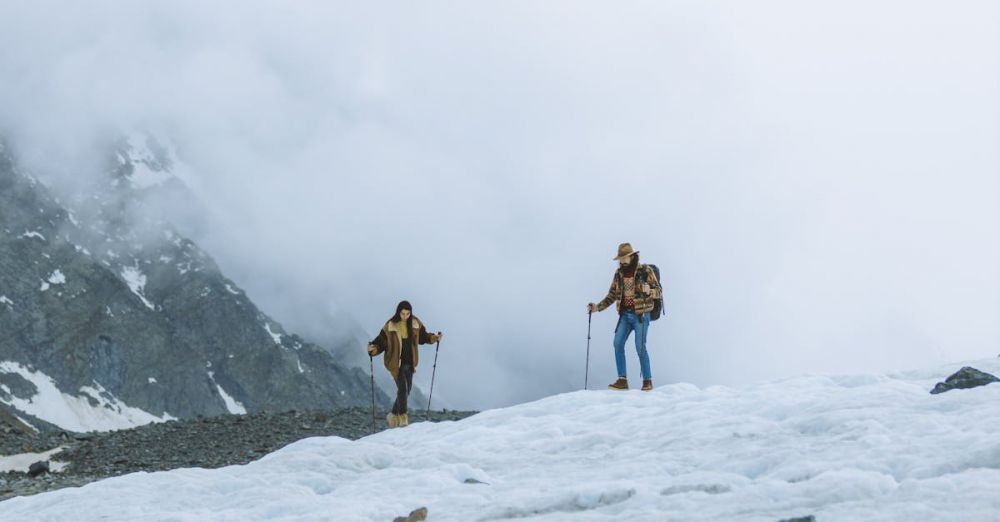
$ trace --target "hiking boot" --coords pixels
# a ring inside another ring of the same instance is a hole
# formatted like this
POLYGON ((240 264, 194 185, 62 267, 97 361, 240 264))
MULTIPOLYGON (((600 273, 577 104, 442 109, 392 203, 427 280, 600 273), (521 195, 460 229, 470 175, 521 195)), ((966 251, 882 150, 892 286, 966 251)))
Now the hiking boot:
POLYGON ((397 426, 400 427, 404 427, 408 426, 408 413, 403 413, 398 416, 398 422, 397 426))
POLYGON ((643 391, 650 391, 654 388, 653 387, 651 379, 644 379, 643 382, 641 389, 643 391))
POLYGON ((396 428, 399 424, 399 417, 392 413, 387 413, 386 418, 387 424, 389 428, 396 428))
POLYGON ((628 383, 626 377, 619 377, 616 381, 608 386, 609 389, 614 390, 628 390, 628 383))

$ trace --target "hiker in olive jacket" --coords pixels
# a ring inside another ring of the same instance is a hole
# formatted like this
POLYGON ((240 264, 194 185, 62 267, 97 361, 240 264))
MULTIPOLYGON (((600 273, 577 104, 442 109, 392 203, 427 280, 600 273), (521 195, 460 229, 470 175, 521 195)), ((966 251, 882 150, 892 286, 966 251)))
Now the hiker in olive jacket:
POLYGON ((434 344, 442 339, 442 333, 430 334, 421 321, 412 314, 412 307, 408 301, 402 301, 397 306, 395 315, 386 322, 378 336, 368 344, 368 353, 372 356, 384 353, 384 366, 389 371, 397 385, 397 396, 391 412, 387 414, 386 420, 390 428, 408 426, 407 398, 412 387, 412 378, 419 360, 418 344, 434 344))
POLYGON ((635 346, 639 358, 643 382, 642 390, 648 391, 652 390, 651 370, 646 345, 647 335, 655 300, 662 297, 662 287, 651 267, 639 263, 639 251, 634 251, 630 243, 622 243, 618 249, 618 255, 614 258, 620 265, 614 276, 607 296, 597 304, 592 303, 588 304, 588 312, 599 312, 607 308, 613 303, 617 303, 619 319, 615 332, 614 345, 618 379, 608 387, 617 390, 627 390, 628 387, 624 346, 630 333, 634 332, 635 346))

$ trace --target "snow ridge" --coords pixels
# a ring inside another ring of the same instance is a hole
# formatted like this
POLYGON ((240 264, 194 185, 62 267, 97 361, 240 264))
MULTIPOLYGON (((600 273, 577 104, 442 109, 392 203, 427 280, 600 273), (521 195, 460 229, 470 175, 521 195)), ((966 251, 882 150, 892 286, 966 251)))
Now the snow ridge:
POLYGON ((965 364, 1000 374, 1000 359, 988 359, 925 371, 863 376, 805 376, 738 389, 717 386, 701 389, 689 384, 665 385, 651 392, 577 391, 503 409, 486 411, 458 422, 415 422, 406 428, 381 432, 356 441, 333 437, 303 439, 250 464, 210 470, 182 469, 158 473, 140 473, 101 481, 80 489, 66 489, 0 503, 0 519, 178 519, 257 520, 279 517, 291 520, 388 520, 426 505, 432 520, 474 521, 522 518, 549 520, 709 521, 724 520, 767 522, 810 515, 821 521, 952 521, 995 520, 1000 508, 996 487, 1000 480, 1000 384, 930 396, 932 385, 965 364))

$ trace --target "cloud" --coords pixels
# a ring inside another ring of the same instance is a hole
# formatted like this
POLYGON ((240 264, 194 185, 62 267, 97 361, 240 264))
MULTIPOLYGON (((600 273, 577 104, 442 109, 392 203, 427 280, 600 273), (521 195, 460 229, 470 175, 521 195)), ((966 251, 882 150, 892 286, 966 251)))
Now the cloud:
MULTIPOLYGON (((260 305, 294 330, 322 332, 316 317, 349 316, 374 333, 404 297, 431 328, 445 330, 434 394, 464 408, 502 405, 581 387, 585 361, 586 303, 603 297, 614 267, 611 258, 619 241, 631 241, 665 273, 669 313, 650 333, 654 381, 737 384, 800 372, 874 371, 992 355, 1000 339, 1000 82, 998 9, 992 1, 959 1, 945 11, 930 2, 848 2, 824 6, 777 0, 747 4, 549 2, 340 4, 321 2, 30 3, 0 7, 0 126, 33 169, 67 184, 100 168, 100 143, 119 129, 151 129, 170 137, 197 174, 210 213, 197 238, 260 305)), ((590 382, 613 379, 613 311, 594 317, 590 382)), ((417 381, 426 385, 431 373, 426 350, 417 381)))

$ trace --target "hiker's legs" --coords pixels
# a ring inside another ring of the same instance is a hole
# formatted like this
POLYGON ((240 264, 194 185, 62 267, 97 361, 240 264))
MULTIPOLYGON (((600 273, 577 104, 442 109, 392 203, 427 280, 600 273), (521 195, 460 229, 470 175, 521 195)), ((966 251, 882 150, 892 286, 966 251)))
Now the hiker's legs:
POLYGON ((407 413, 407 400, 412 384, 413 368, 407 365, 402 365, 399 369, 396 380, 397 390, 396 400, 392 409, 392 413, 396 415, 407 413))
POLYGON ((637 353, 640 362, 642 378, 645 380, 651 380, 651 372, 649 359, 646 344, 650 321, 649 314, 645 313, 637 322, 634 339, 637 353))
POLYGON ((619 316, 619 321, 615 333, 614 341, 615 357, 618 375, 619 377, 627 377, 626 361, 624 349, 625 344, 630 333, 632 332, 634 323, 630 320, 629 316, 634 317, 634 313, 627 312, 619 316))

